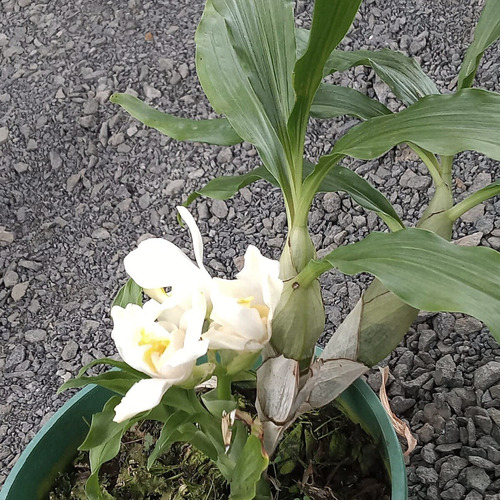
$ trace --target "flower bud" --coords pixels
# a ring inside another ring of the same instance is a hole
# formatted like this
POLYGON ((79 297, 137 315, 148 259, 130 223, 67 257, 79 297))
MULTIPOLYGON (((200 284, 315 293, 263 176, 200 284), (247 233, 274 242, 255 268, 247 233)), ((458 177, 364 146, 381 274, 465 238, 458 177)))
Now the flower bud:
POLYGON ((316 343, 324 330, 325 324, 325 316, 319 283, 316 279, 307 287, 300 287, 292 280, 286 281, 279 305, 272 323, 272 331, 271 344, 276 350, 287 358, 303 361, 312 358, 316 343))
POLYGON ((286 357, 300 361, 307 361, 313 356, 316 343, 324 330, 325 322, 324 309, 319 282, 315 280, 307 287, 298 285, 294 280, 295 276, 305 267, 310 260, 316 257, 315 249, 306 227, 292 227, 288 236, 280 261, 280 275, 284 282, 283 292, 272 322, 272 332, 271 343, 274 349, 286 357))

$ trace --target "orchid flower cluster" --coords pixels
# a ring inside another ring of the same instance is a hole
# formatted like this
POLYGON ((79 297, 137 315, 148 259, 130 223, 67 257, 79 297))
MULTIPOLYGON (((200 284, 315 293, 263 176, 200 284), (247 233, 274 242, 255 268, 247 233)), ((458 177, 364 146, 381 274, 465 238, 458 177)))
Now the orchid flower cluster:
MULTIPOLYGON (((192 388, 207 379, 215 370, 215 363, 206 362, 196 367, 197 360, 209 352, 231 351, 230 361, 225 367, 225 376, 231 376, 250 368, 255 361, 255 357, 270 340, 273 315, 279 301, 283 285, 279 277, 279 263, 264 257, 255 246, 249 246, 245 253, 243 269, 237 274, 235 280, 212 278, 203 265, 203 246, 200 232, 193 218, 186 208, 179 206, 178 210, 191 232, 196 260, 196 265, 175 245, 164 239, 152 238, 144 241, 124 259, 125 269, 131 278, 151 299, 142 306, 130 303, 124 308, 115 304, 111 310, 114 326, 112 336, 121 357, 129 366, 149 376, 135 383, 115 408, 114 422, 122 422, 157 406, 168 389, 174 385, 192 388)), ((216 359, 211 355, 207 359, 216 359)))
POLYGON ((268 467, 269 457, 263 445, 263 424, 257 418, 241 410, 231 389, 233 381, 256 380, 251 369, 272 337, 272 321, 283 290, 279 262, 264 257, 255 246, 249 246, 245 253, 243 267, 233 280, 211 277, 203 263, 203 244, 201 234, 192 216, 184 206, 176 208, 190 230, 196 263, 174 244, 162 238, 151 238, 141 242, 124 260, 124 266, 130 278, 117 295, 111 310, 114 326, 111 334, 122 360, 107 358, 96 360, 83 368, 77 378, 67 381, 60 390, 95 383, 114 391, 102 412, 94 415, 88 436, 79 449, 89 450, 91 471, 85 490, 87 497, 92 500, 103 498, 98 476, 101 465, 118 453, 121 438, 133 424, 147 419, 161 422, 165 425, 148 462, 148 466, 175 441, 191 442, 215 462, 230 485, 232 498, 253 498, 262 473, 268 467), (119 369, 88 377, 82 374, 96 364, 107 364, 119 369), (233 444, 233 435, 237 432, 239 445, 233 444), (149 299, 143 304, 143 296, 149 299))
POLYGON ((174 139, 228 146, 246 141, 255 147, 263 164, 244 174, 218 177, 187 197, 179 212, 191 231, 196 265, 173 243, 155 238, 144 241, 125 258, 125 268, 131 279, 119 292, 111 312, 115 324, 112 335, 123 361, 104 359, 90 363, 62 388, 81 387, 93 382, 114 391, 102 412, 95 415, 82 449, 90 452, 91 475, 85 489, 90 500, 102 498, 97 475, 102 464, 118 454, 120 439, 131 426, 144 419, 157 420, 164 425, 148 462, 149 466, 176 441, 188 442, 213 460, 228 483, 232 500, 273 499, 266 473, 269 461, 285 432, 303 412, 329 404, 368 369, 388 356, 403 338, 420 310, 460 312, 476 316, 500 340, 500 253, 491 248, 459 246, 451 242, 454 222, 470 209, 500 193, 500 179, 455 201, 452 170, 455 155, 470 149, 500 162, 500 94, 471 87, 484 51, 500 37, 500 1, 487 0, 458 75, 456 93, 442 93, 414 59, 390 50, 341 51, 337 48, 353 22, 362 0, 315 0, 310 29, 296 27, 292 0, 208 0, 195 36, 197 74, 207 98, 220 118, 192 120, 161 112, 131 95, 118 93, 110 97, 136 119, 174 139), (243 268, 233 281, 210 276, 204 266, 201 234, 186 207, 201 195, 224 200, 260 179, 282 190, 288 235, 279 262, 265 258, 256 247, 248 247, 243 268), (376 159, 402 143, 412 149, 427 168, 435 189, 415 228, 409 227, 382 193, 354 171, 339 164, 347 157, 363 160, 376 159), (308 227, 308 214, 317 193, 345 192, 364 210, 373 211, 387 227, 386 232, 375 232, 360 241, 335 248, 319 260, 308 227), (315 345, 324 331, 325 317, 319 277, 333 268, 345 274, 370 273, 375 279, 317 357, 315 345), (328 83, 323 78, 361 65, 370 67, 401 102, 402 111, 395 113, 382 103, 352 88, 328 83), (314 162, 305 149, 309 119, 332 120, 343 115, 360 121, 335 142, 329 151, 314 162), (234 381, 251 380, 256 390, 255 416, 240 408, 231 388, 234 381), (91 377, 83 376, 86 370, 99 363, 119 368, 91 377), (143 293, 150 299, 143 305, 143 293))

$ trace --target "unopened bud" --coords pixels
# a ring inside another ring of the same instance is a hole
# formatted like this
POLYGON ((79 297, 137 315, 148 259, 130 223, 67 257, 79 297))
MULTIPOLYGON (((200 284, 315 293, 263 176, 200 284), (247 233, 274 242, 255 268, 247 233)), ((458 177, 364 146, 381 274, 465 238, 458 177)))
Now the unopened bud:
POLYGON ((304 361, 313 357, 316 342, 324 331, 325 321, 325 316, 319 281, 315 280, 307 286, 300 286, 294 279, 310 260, 316 257, 315 249, 306 227, 292 227, 280 260, 280 271, 281 277, 284 281, 284 287, 278 307, 273 318, 271 344, 278 352, 286 357, 300 361, 304 361))

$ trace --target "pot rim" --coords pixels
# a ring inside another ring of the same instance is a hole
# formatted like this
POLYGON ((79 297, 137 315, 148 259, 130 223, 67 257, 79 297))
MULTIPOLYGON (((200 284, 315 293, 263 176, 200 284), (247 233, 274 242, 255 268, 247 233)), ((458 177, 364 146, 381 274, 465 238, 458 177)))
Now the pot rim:
MULTIPOLYGON (((101 387, 90 385, 80 391, 72 397, 44 424, 19 457, 8 476, 0 492, 0 500, 33 500, 33 496, 28 491, 26 496, 22 496, 27 479, 23 476, 24 468, 38 468, 40 479, 35 498, 44 498, 44 492, 48 491, 56 472, 64 467, 74 455, 74 451, 82 441, 82 430, 88 429, 85 417, 89 423, 92 414, 99 405, 102 407, 113 393, 101 387), (63 456, 51 466, 43 459, 37 458, 37 452, 48 447, 53 455, 63 456), (73 435, 72 443, 64 445, 63 440, 58 440, 56 436, 62 432, 58 429, 62 424, 69 436, 73 435), (92 411, 88 410, 90 399, 92 403, 92 411), (79 415, 81 419, 74 419, 79 415)), ((408 496, 406 469, 400 444, 388 416, 374 392, 363 379, 358 379, 338 397, 336 401, 354 422, 358 423, 379 443, 383 443, 385 460, 391 481, 391 500, 407 500, 408 496)))

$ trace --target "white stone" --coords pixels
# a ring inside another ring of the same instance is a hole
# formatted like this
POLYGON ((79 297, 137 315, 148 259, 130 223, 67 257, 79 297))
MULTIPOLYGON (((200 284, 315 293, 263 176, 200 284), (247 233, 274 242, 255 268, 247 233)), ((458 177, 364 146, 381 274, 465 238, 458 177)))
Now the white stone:
POLYGON ((29 285, 29 281, 24 282, 16 284, 12 289, 11 294, 11 296, 15 302, 16 302, 21 299, 25 295, 29 285))
POLYGON ((1 127, 0 130, 0 145, 2 145, 6 143, 8 141, 9 137, 9 129, 6 127, 1 127))

